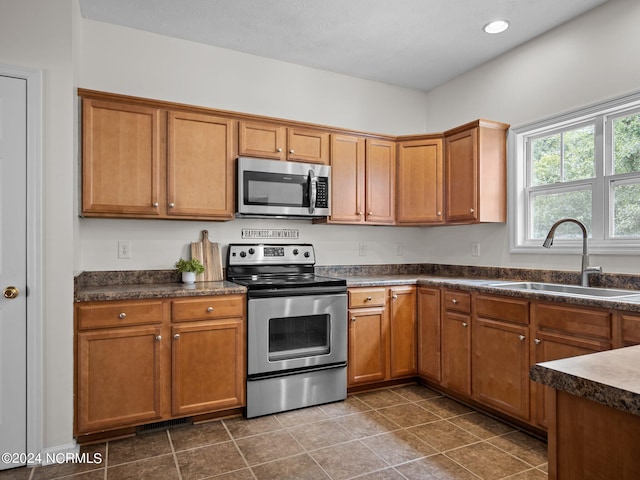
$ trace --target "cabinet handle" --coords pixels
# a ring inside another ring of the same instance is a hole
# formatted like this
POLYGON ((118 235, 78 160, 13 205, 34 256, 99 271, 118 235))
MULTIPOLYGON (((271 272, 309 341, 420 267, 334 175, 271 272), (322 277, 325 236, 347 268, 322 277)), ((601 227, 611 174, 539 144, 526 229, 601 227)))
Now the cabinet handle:
POLYGON ((168 204, 169 208, 173 208, 175 207, 175 203, 170 203, 168 204))
POLYGON ((209 306, 207 309, 207 312, 212 312, 214 310, 213 307, 209 306))
POLYGON ((462 326, 466 328, 467 326, 468 328, 468 323, 466 322, 462 322, 462 326))
POLYGON ((155 337, 156 341, 160 341, 162 340, 162 336, 160 335, 158 335, 155 337))
POLYGON ((121 313, 117 316, 121 319, 125 319, 127 315, 125 315, 127 314, 123 312, 121 313))
POLYGON ((178 340, 180 337, 180 333, 179 335, 178 333, 174 335, 174 339, 178 340))
POLYGON ((472 208, 470 208, 469 211, 470 213, 474 213, 474 209, 472 208))
POLYGON ((295 153, 293 149, 290 149, 289 153, 292 154, 294 154, 295 153))
POLYGON ((282 148, 277 148, 277 152, 282 152, 282 148))
POLYGON ((151 205, 156 208, 159 206, 159 203, 157 202, 155 202, 151 205))
POLYGON ((520 341, 524 341, 526 337, 523 335, 519 335, 519 339, 520 341))
POLYGON ((395 301, 398 297, 397 294, 393 294, 392 297, 395 301))
POLYGON ((458 300, 454 298, 453 300, 452 298, 452 303, 455 304, 457 304, 459 301, 458 300))
POLYGON ((351 317, 351 321, 354 322, 356 321, 356 317, 351 317))
POLYGON ((540 344, 541 342, 541 340, 537 338, 535 340, 534 338, 534 343, 536 344, 540 344))

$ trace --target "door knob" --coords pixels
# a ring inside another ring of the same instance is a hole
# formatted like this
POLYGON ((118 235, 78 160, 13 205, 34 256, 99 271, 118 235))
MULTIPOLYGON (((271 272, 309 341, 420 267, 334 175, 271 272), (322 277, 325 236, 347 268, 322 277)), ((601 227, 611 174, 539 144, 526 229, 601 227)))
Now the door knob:
POLYGON ((9 299, 13 299, 19 296, 19 291, 17 287, 13 286, 9 286, 4 289, 3 294, 5 298, 9 299))

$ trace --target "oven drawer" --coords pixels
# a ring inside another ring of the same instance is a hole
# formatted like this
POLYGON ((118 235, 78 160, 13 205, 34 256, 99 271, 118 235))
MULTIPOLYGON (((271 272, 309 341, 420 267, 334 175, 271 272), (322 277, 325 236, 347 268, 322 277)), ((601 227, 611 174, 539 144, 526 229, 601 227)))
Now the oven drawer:
POLYGON ((350 289, 348 290, 349 302, 349 308, 357 308, 377 306, 385 306, 386 300, 386 288, 382 287, 376 288, 362 288, 350 289))
POLYGON ((177 322, 204 320, 221 318, 238 317, 243 316, 244 312, 245 299, 243 295, 220 295, 222 296, 201 297, 195 298, 172 300, 172 321, 177 322))

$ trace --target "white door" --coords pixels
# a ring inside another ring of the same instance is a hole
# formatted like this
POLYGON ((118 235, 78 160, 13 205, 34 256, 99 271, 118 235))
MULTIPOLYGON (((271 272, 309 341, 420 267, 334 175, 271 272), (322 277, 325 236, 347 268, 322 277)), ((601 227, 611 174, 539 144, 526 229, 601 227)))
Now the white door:
POLYGON ((0 267, 0 325, 0 454, 13 454, 9 457, 3 455, 0 461, 0 470, 26 464, 26 277, 26 141, 26 80, 4 76, 0 76, 0 267))

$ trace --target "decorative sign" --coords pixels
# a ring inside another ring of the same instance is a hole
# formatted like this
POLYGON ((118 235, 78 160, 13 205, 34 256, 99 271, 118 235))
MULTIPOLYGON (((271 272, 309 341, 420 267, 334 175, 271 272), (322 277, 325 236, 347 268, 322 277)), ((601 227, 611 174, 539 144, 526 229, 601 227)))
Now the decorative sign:
POLYGON ((243 229, 241 231, 241 238, 244 239, 299 239, 299 229, 243 229))

